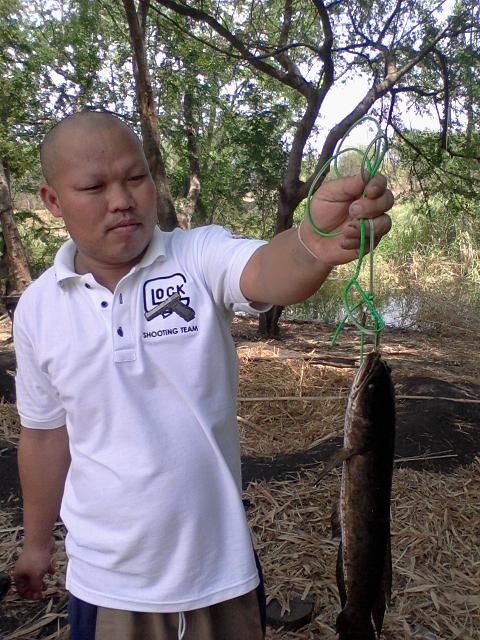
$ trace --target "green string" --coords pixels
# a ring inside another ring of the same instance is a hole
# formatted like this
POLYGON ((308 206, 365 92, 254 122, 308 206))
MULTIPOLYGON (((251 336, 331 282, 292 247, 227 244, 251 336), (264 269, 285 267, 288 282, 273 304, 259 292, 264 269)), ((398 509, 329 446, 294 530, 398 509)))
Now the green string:
MULTIPOLYGON (((361 174, 365 185, 374 177, 382 163, 388 148, 386 136, 375 119, 370 116, 366 116, 350 127, 339 143, 337 152, 323 165, 314 179, 307 195, 306 210, 308 222, 312 230, 323 237, 335 237, 340 235, 341 231, 324 232, 314 223, 311 211, 311 201, 319 180, 325 175, 332 164, 335 175, 342 176, 337 163, 340 156, 349 152, 357 153, 362 157, 361 174), (353 147, 343 148, 344 143, 354 128, 365 123, 367 121, 373 122, 377 131, 376 135, 364 151, 353 147)), ((365 291, 358 281, 365 253, 365 220, 360 218, 360 245, 357 265, 353 275, 346 285, 342 293, 345 315, 337 327, 332 339, 332 345, 336 345, 337 337, 349 319, 360 331, 361 351, 360 357, 362 361, 366 336, 373 336, 375 351, 379 346, 379 337, 385 326, 384 322, 374 305, 373 261, 374 247, 374 239, 373 220, 369 219, 370 253, 370 265, 369 292, 365 291), (352 290, 357 293, 360 299, 357 303, 350 305, 349 294, 352 290), (356 313, 361 308, 362 321, 357 320, 356 313), (368 316, 371 320, 370 326, 366 326, 368 316)))

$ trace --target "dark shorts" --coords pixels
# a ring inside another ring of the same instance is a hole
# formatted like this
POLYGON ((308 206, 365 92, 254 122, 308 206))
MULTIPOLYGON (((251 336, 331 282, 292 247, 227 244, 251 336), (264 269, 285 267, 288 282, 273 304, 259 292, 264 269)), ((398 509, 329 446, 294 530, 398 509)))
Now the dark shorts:
POLYGON ((148 613, 132 612, 96 606, 85 602, 71 595, 69 605, 70 640, 176 640, 181 637, 185 640, 261 640, 265 637, 266 615, 265 594, 261 569, 257 561, 260 578, 260 583, 257 589, 237 598, 200 609, 178 613, 148 613), (178 632, 182 626, 186 629, 183 636, 178 632))

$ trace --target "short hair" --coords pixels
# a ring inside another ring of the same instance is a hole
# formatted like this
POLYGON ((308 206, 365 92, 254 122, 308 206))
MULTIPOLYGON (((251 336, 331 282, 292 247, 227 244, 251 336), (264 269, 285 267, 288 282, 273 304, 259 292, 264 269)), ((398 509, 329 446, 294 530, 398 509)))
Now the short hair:
POLYGON ((51 127, 46 134, 40 146, 40 161, 43 175, 47 184, 51 184, 54 174, 54 154, 53 150, 57 139, 62 130, 70 124, 75 124, 76 121, 81 121, 85 119, 99 117, 106 118, 110 121, 118 124, 135 136, 141 145, 140 138, 136 133, 124 120, 119 114, 104 108, 97 108, 87 107, 83 109, 67 115, 51 127))

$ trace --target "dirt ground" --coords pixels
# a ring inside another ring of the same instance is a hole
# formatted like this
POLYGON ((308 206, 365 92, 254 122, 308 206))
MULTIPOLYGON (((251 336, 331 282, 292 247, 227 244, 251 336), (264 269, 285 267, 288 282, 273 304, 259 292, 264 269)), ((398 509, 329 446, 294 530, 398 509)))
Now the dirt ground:
MULTIPOLYGON (((235 318, 233 332, 239 355, 241 379, 238 410, 242 432, 242 457, 243 479, 247 503, 255 503, 259 491, 275 491, 291 479, 293 487, 323 465, 341 443, 342 404, 331 415, 319 405, 326 392, 346 397, 358 358, 358 336, 353 330, 344 331, 336 348, 329 345, 333 327, 299 322, 283 322, 281 340, 263 340, 258 337, 255 319, 235 318), (300 431, 302 419, 296 412, 300 404, 312 407, 309 422, 313 424, 307 440, 293 434, 290 424, 300 431), (286 383, 296 363, 301 363, 300 393, 294 392, 286 383), (265 365, 278 376, 253 385, 254 368, 265 365), (271 429, 266 422, 262 423, 262 411, 272 414, 278 410, 275 427, 271 429), (327 424, 321 431, 315 430, 316 417, 327 424), (307 367, 309 376, 317 376, 311 387, 305 381, 307 367), (300 396, 287 401, 282 397, 300 396), (312 399, 303 402, 302 395, 312 399)), ((480 361, 477 350, 479 332, 466 330, 454 331, 445 326, 433 332, 386 330, 382 338, 382 350, 392 369, 397 398, 396 469, 415 474, 427 474, 447 480, 459 473, 467 475, 480 455, 480 361)), ((21 504, 16 466, 16 436, 15 415, 10 403, 14 401, 13 383, 14 357, 7 326, 0 341, 0 392, 4 403, 2 410, 4 426, 0 434, 0 573, 11 571, 21 537, 21 504)), ((61 629, 65 624, 65 597, 62 578, 57 577, 49 583, 46 604, 20 602, 13 588, 0 606, 0 639, 29 638, 63 638, 61 629)), ((480 606, 473 588, 470 625, 464 635, 446 632, 447 625, 439 632, 428 628, 428 623, 415 625, 406 613, 402 619, 405 630, 386 637, 397 638, 479 638, 472 629, 480 629, 480 606)), ((312 623, 299 632, 270 629, 267 637, 272 640, 292 638, 329 638, 334 624, 334 616, 320 613, 317 602, 312 623)), ((64 533, 60 524, 56 531, 61 567, 64 561, 61 556, 64 533)), ((472 570, 475 585, 479 584, 480 568, 478 561, 472 570)), ((338 597, 331 594, 332 612, 338 604, 338 597)), ((327 590, 335 591, 333 573, 327 590)), ((277 594, 280 588, 270 583, 271 592, 277 594)), ((268 547, 264 553, 276 554, 275 547, 268 547)), ((267 596, 269 589, 270 571, 267 566, 267 596)), ((476 558, 480 558, 477 529, 476 558)), ((255 535, 261 535, 254 522, 255 535)), ((312 586, 310 596, 316 593, 312 586)))
MULTIPOLYGON (((477 351, 477 338, 474 333, 454 336, 442 333, 428 334, 413 331, 387 330, 382 338, 382 349, 392 370, 397 396, 397 424, 396 457, 403 460, 399 465, 413 468, 447 473, 459 466, 471 464, 480 451, 480 358, 477 351)), ((328 368, 341 368, 346 371, 349 385, 353 376, 359 353, 358 337, 353 329, 344 332, 337 346, 332 347, 330 343, 332 328, 306 323, 293 322, 283 323, 282 339, 263 341, 256 335, 256 322, 237 319, 233 331, 240 353, 245 346, 256 342, 267 356, 269 351, 275 356, 305 357, 309 360, 323 363, 328 368)), ((328 460, 332 452, 338 445, 340 438, 334 438, 307 452, 301 451, 272 457, 244 456, 244 483, 256 479, 280 479, 284 474, 315 462, 328 460)))

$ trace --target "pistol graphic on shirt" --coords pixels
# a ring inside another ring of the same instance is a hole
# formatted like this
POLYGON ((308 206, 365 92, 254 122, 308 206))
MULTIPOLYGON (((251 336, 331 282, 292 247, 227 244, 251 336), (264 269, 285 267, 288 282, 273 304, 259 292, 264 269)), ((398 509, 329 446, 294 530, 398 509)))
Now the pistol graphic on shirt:
POLYGON ((180 293, 176 292, 144 314, 147 321, 149 321, 160 315, 167 317, 170 313, 174 312, 184 320, 189 323, 195 316, 195 311, 190 307, 181 301, 180 293))

